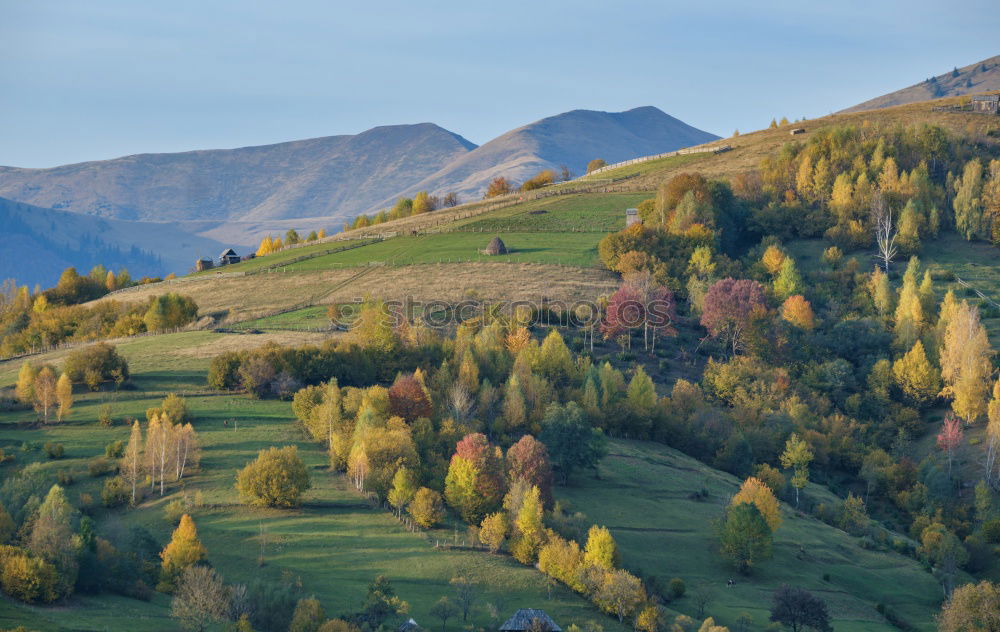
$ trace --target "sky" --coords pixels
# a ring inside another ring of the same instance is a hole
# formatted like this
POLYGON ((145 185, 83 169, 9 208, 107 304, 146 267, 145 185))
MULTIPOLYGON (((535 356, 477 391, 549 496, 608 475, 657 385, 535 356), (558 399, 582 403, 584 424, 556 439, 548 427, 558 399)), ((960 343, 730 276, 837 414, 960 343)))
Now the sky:
POLYGON ((142 153, 245 146, 364 131, 377 125, 434 122, 478 144, 534 120, 578 108, 617 111, 650 104, 696 127, 721 135, 762 128, 774 117, 800 118, 823 115, 999 53, 1000 7, 995 0, 784 2, 767 1, 654 2, 568 2, 320 1, 184 0, 158 1, 0 0, 0 165, 42 167, 142 153))

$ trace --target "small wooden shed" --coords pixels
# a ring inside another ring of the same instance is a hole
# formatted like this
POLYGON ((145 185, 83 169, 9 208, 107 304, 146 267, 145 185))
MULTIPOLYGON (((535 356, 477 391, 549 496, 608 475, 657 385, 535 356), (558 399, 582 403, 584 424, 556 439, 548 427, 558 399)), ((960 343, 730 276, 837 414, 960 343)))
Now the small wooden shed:
POLYGON ((413 618, 409 618, 408 620, 398 627, 397 632, 421 632, 422 629, 413 618))
POLYGON ((642 223, 642 220, 638 213, 638 208, 627 208, 626 211, 626 228, 630 227, 638 223, 642 223))
POLYGON ((520 609, 500 627, 500 632, 530 632, 528 631, 562 632, 562 630, 543 609, 520 609))
POLYGON ((482 254, 491 256, 504 255, 510 252, 502 240, 498 237, 494 237, 485 249, 480 251, 482 254))
POLYGON ((196 261, 195 267, 196 271, 200 272, 206 270, 212 269, 214 266, 213 260, 207 258, 203 258, 196 261))

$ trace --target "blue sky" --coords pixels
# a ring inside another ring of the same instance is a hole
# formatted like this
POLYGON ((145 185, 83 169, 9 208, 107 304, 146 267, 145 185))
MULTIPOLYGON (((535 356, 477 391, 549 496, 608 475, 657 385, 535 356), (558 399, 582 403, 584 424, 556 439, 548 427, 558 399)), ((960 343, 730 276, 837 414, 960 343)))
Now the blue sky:
POLYGON ((693 125, 722 135, 761 128, 774 116, 819 116, 999 53, 1000 9, 996 1, 736 2, 449 2, 221 1, 0 0, 0 165, 39 167, 138 153, 241 146, 361 131, 382 124, 434 122, 478 143, 542 117, 577 108, 615 111, 652 104, 693 125))

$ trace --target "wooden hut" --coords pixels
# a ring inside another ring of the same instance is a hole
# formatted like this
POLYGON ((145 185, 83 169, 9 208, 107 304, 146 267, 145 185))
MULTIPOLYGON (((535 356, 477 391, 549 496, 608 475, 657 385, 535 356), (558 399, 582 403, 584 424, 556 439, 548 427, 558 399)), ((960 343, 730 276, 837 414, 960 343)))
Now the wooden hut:
POLYGON ((562 630, 547 614, 544 610, 538 609, 520 609, 500 627, 500 632, 535 632, 539 631, 550 632, 562 632, 562 630))
POLYGON ((972 108, 973 112, 992 114, 996 114, 1000 113, 1000 95, 994 94, 992 95, 982 95, 972 97, 972 108))
POLYGON ((492 256, 503 255, 510 253, 503 241, 498 237, 494 237, 489 243, 485 250, 480 250, 481 254, 492 256))
POLYGON ((409 618, 408 620, 398 627, 397 632, 421 632, 422 629, 413 618, 409 618))
POLYGON ((199 272, 214 268, 214 263, 212 259, 203 258, 196 261, 195 269, 199 272))
POLYGON ((228 248, 220 254, 219 259, 219 265, 221 266, 238 263, 242 260, 240 257, 232 248, 228 248))

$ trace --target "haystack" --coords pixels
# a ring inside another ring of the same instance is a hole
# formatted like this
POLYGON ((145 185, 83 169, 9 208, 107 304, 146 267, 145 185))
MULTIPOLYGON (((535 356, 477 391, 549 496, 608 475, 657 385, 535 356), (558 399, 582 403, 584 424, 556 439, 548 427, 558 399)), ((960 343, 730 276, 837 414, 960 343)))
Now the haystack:
POLYGON ((508 254, 508 250, 503 241, 498 237, 494 237, 489 243, 485 250, 480 251, 482 254, 492 256, 508 254))

